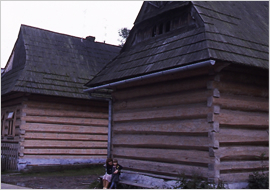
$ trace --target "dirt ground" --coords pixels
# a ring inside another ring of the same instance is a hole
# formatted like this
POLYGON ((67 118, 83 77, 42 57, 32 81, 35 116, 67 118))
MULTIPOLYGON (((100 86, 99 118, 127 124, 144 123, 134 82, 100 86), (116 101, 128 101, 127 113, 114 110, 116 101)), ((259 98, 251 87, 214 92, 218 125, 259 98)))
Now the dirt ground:
POLYGON ((103 168, 91 168, 93 169, 70 170, 61 171, 55 172, 43 172, 26 174, 14 173, 7 173, 5 172, 1 173, 1 182, 11 184, 32 188, 37 189, 101 189, 99 182, 98 177, 103 174, 104 170, 103 168))

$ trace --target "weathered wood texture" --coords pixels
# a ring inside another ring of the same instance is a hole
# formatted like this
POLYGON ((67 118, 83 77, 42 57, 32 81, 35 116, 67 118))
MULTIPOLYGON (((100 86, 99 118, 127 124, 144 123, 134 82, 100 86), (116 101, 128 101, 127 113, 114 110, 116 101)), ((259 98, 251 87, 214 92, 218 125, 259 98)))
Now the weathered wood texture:
POLYGON ((193 77, 189 71, 189 78, 178 79, 180 75, 175 75, 175 81, 171 76, 169 81, 164 81, 165 78, 145 81, 139 86, 138 81, 133 89, 130 85, 126 85, 126 88, 122 87, 113 93, 114 100, 113 109, 113 120, 112 153, 113 157, 118 158, 120 163, 128 170, 172 176, 176 176, 183 172, 189 175, 196 171, 202 173, 203 176, 208 177, 208 164, 214 161, 209 155, 209 140, 208 133, 213 127, 207 120, 207 113, 212 112, 212 108, 207 106, 207 98, 213 95, 213 90, 207 89, 208 75, 202 75, 199 77, 193 77))
POLYGON ((86 100, 78 100, 53 98, 49 98, 37 96, 30 96, 23 104, 21 122, 21 140, 20 144, 21 148, 20 154, 23 159, 31 158, 32 159, 44 158, 49 159, 59 159, 63 160, 68 159, 82 159, 86 159, 91 157, 99 159, 105 159, 107 154, 108 118, 108 111, 107 104, 103 102, 94 102, 86 100))
POLYGON ((206 122, 206 118, 201 118, 203 119, 181 120, 170 120, 170 122, 166 121, 167 120, 155 121, 136 121, 124 122, 118 123, 115 125, 113 130, 116 135, 116 133, 125 134, 164 134, 162 135, 169 134, 177 135, 186 134, 198 134, 204 135, 202 134, 207 134, 210 128, 211 128, 211 124, 210 124, 206 122))
POLYGON ((171 163, 178 163, 194 165, 203 165, 207 168, 209 161, 209 156, 208 151, 190 150, 173 149, 171 148, 161 150, 158 146, 158 148, 131 148, 119 147, 115 147, 113 151, 113 154, 118 157, 125 157, 128 155, 129 158, 144 160, 157 161, 159 161, 171 163), (200 155, 200 160, 197 159, 198 155, 200 155))
POLYGON ((177 92, 181 92, 182 93, 188 91, 197 90, 199 89, 204 90, 209 79, 209 77, 207 76, 200 76, 200 79, 192 77, 192 78, 181 79, 168 81, 164 82, 158 82, 141 86, 133 87, 135 88, 130 88, 122 89, 118 91, 113 95, 116 100, 122 100, 148 96, 159 95, 167 93, 177 92))
POLYGON ((17 94, 13 94, 9 97, 7 96, 3 96, 3 98, 1 100, 1 116, 3 116, 1 123, 3 125, 1 128, 2 131, 1 132, 2 140, 6 140, 11 141, 18 142, 20 137, 20 127, 19 129, 21 122, 21 116, 22 102, 24 99, 22 96, 22 94, 16 95, 17 94), (14 112, 13 129, 14 130, 13 135, 9 135, 8 133, 9 123, 6 119, 9 112, 14 112))
POLYGON ((38 154, 40 155, 34 154, 35 155, 27 154, 23 157, 24 160, 31 159, 49 159, 66 160, 72 160, 77 159, 82 160, 86 160, 86 162, 90 160, 95 160, 95 159, 99 160, 104 159, 104 155, 97 155, 99 154, 91 155, 81 155, 81 154, 67 155, 69 154, 59 155, 56 154, 54 155, 49 154, 43 155, 38 154))
POLYGON ((206 167, 190 165, 175 163, 169 163, 162 161, 159 162, 153 161, 136 160, 132 159, 120 158, 117 160, 124 166, 132 170, 136 171, 140 171, 148 173, 160 174, 163 175, 176 176, 180 176, 181 173, 185 173, 186 175, 191 176, 195 173, 196 173, 203 176, 207 176, 208 174, 208 167, 206 167))
POLYGON ((209 97, 208 102, 208 107, 219 107, 218 111, 209 115, 208 121, 217 123, 220 129, 210 134, 210 141, 216 145, 210 152, 210 155, 216 158, 215 167, 218 171, 215 176, 226 182, 247 182, 249 174, 252 174, 252 172, 260 170, 263 166, 267 168, 269 167, 268 158, 269 160, 269 100, 268 75, 261 75, 260 72, 254 72, 250 69, 245 68, 245 72, 241 72, 241 69, 236 70, 229 67, 214 77, 217 80, 208 83, 208 89, 217 89, 220 93, 220 97, 209 97), (262 158, 261 154, 265 154, 265 158, 262 158))
POLYGON ((188 175, 200 170, 205 177, 221 179, 227 182, 247 181, 247 175, 259 169, 261 164, 261 154, 266 153, 265 160, 268 160, 268 129, 269 125, 268 112, 268 88, 265 76, 258 73, 242 72, 228 69, 222 72, 205 76, 190 77, 181 79, 170 77, 168 81, 163 79, 159 83, 158 79, 146 81, 142 83, 137 82, 135 88, 130 84, 117 89, 113 94, 114 99, 112 153, 126 168, 131 170, 171 176, 177 174, 176 170, 183 171, 188 175), (166 170, 159 169, 167 166, 166 170), (228 174, 232 174, 233 178, 228 174))

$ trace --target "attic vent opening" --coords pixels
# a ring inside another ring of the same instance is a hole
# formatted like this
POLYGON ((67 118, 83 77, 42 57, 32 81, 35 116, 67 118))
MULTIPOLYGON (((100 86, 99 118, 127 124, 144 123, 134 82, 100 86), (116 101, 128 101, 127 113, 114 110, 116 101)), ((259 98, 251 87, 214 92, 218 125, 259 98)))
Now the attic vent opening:
POLYGON ((170 30, 171 23, 172 22, 168 21, 165 26, 165 32, 169 32, 170 30))
POLYGON ((152 37, 156 36, 156 26, 154 26, 152 30, 152 37))
POLYGON ((162 34, 163 32, 163 24, 160 24, 158 30, 159 31, 158 34, 162 34))
POLYGON ((156 25, 152 28, 152 32, 151 36, 154 37, 157 35, 158 35, 169 32, 170 30, 171 32, 171 23, 172 23, 170 19, 169 21, 159 24, 158 26, 156 25))

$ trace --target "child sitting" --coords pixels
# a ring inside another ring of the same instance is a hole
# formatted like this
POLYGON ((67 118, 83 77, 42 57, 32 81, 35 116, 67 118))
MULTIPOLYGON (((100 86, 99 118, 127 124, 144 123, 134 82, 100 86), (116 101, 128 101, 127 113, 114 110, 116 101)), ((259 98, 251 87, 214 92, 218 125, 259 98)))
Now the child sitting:
POLYGON ((121 165, 119 165, 117 160, 115 159, 113 159, 113 164, 112 173, 111 184, 110 189, 115 188, 116 190, 117 186, 117 185, 119 181, 120 170, 123 168, 121 165))

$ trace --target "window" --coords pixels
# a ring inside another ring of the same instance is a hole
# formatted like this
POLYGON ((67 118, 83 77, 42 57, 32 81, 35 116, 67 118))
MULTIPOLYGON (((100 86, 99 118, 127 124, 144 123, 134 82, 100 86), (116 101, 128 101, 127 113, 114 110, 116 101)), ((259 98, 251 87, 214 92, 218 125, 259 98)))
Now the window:
POLYGON ((163 32, 163 24, 160 24, 158 29, 159 33, 157 34, 162 34, 163 32))
POLYGON ((156 36, 156 26, 154 26, 152 30, 152 37, 156 36))
POLYGON ((165 28, 165 32, 169 32, 170 30, 171 22, 169 20, 166 24, 165 28))
POLYGON ((171 31, 171 21, 167 21, 167 22, 162 23, 157 26, 155 25, 152 29, 152 37, 156 37, 154 36, 162 34, 165 32, 166 33, 170 31, 171 31))
POLYGON ((4 136, 8 136, 9 139, 9 137, 13 137, 15 136, 15 132, 16 116, 16 111, 2 111, 1 120, 1 133, 2 139, 4 136))
POLYGON ((14 112, 7 112, 7 116, 6 120, 8 121, 8 136, 14 136, 15 134, 15 129, 14 114, 15 116, 14 112))

